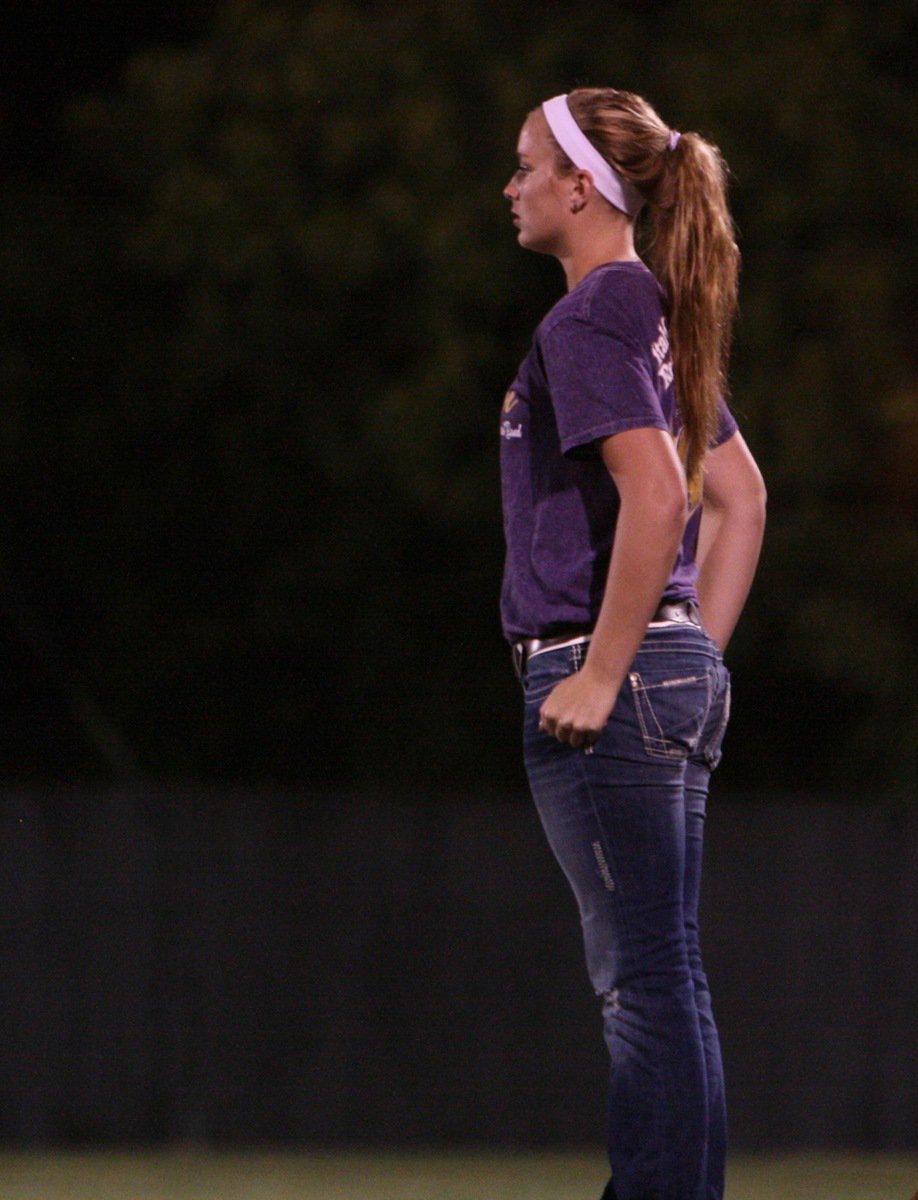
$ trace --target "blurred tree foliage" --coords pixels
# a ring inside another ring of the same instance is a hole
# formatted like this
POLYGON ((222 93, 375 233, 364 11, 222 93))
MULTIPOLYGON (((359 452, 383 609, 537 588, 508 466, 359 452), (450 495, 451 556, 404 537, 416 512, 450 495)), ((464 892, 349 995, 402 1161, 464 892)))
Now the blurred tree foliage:
MULTIPOLYGON (((756 592, 730 657, 739 687, 723 785, 876 795, 914 791, 918 714, 914 695, 916 600, 906 581, 915 565, 918 426, 910 308, 916 249, 909 5, 869 0, 607 4, 267 2, 218 0, 205 34, 188 45, 136 54, 112 94, 84 98, 67 113, 67 158, 54 187, 21 177, 3 190, 2 528, 8 636, 26 610, 45 684, 93 701, 123 739, 122 758, 68 752, 11 756, 8 778, 92 774, 132 756, 149 777, 434 789, 518 786, 517 698, 496 618, 502 552, 496 462, 497 406, 539 318, 562 291, 557 264, 519 251, 501 199, 522 118, 542 98, 580 83, 609 83, 645 93, 673 126, 700 131, 720 144, 734 171, 733 200, 745 262, 734 380, 734 406, 771 486, 769 539, 756 592)), ((25 737, 36 706, 21 698, 7 741, 25 737)))

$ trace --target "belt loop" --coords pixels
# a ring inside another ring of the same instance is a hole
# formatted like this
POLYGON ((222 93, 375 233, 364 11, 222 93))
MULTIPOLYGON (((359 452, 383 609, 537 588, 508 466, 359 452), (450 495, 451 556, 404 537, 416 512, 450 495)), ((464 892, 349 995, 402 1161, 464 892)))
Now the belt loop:
POLYGON ((520 683, 523 683, 523 674, 526 658, 526 648, 524 642, 514 642, 511 647, 514 670, 520 683))

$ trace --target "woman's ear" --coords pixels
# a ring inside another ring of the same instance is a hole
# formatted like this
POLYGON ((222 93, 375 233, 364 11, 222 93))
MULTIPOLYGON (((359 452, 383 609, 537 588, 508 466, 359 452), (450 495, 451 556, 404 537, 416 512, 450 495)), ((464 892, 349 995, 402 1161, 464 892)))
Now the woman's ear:
POLYGON ((570 198, 570 211, 575 213, 582 210, 594 188, 592 177, 588 172, 581 170, 574 172, 570 198))

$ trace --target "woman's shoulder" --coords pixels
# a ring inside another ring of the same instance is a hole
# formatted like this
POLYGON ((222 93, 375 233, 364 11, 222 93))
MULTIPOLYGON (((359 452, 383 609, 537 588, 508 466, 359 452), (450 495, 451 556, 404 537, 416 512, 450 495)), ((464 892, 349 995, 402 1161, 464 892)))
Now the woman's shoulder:
POLYGON ((591 271, 579 284, 556 303, 540 324, 538 333, 544 337, 561 322, 573 320, 596 326, 601 329, 626 329, 644 326, 650 317, 654 326, 663 311, 663 295, 657 280, 642 260, 605 263, 591 271))

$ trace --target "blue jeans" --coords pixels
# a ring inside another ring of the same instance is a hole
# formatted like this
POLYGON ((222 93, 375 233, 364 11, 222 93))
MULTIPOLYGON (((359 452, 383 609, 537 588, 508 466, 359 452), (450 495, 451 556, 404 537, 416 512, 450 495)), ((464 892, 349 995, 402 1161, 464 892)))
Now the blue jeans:
POLYGON ((716 645, 697 626, 673 623, 649 629, 620 692, 615 709, 592 754, 570 748, 538 729, 539 707, 551 688, 580 667, 586 646, 578 645, 538 653, 524 667, 526 767, 533 796, 550 845, 573 889, 579 906, 589 975, 603 1006, 604 1033, 611 1059, 608 1113, 608 1148, 612 1177, 603 1200, 720 1200, 723 1194, 726 1124, 720 1048, 699 946, 698 914, 705 807, 710 773, 717 764, 729 710, 729 676, 716 645))

